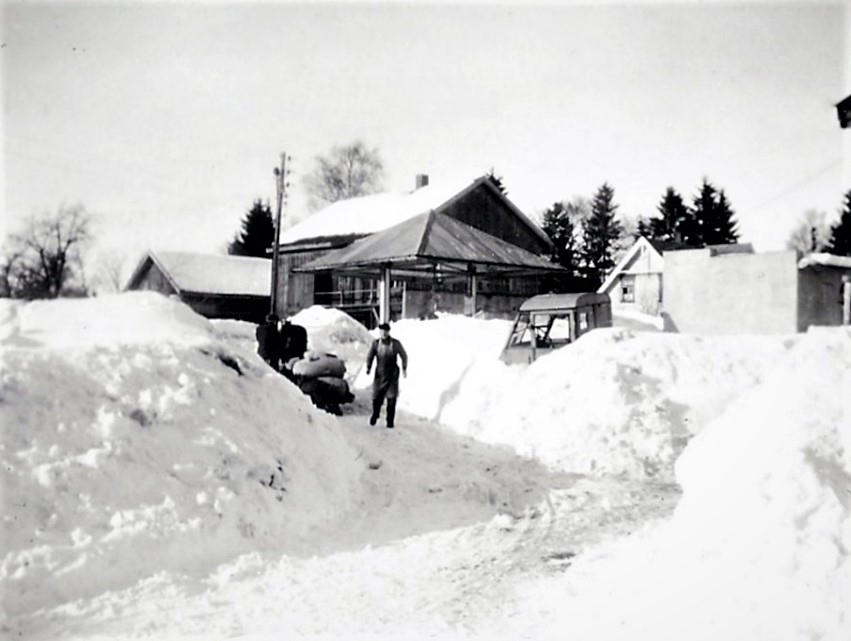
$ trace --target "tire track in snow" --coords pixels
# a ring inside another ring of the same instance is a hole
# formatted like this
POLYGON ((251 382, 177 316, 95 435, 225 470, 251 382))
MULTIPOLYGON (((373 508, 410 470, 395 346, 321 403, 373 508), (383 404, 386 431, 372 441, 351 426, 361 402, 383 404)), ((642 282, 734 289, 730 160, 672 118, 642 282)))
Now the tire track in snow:
POLYGON ((471 634, 494 627, 494 621, 520 616, 513 589, 520 581, 569 572, 573 559, 588 548, 630 533, 648 522, 669 515, 679 495, 675 486, 624 479, 583 477, 554 473, 505 449, 484 445, 442 430, 438 425, 402 415, 396 431, 367 427, 364 415, 343 416, 341 424, 360 444, 368 489, 344 522, 331 532, 321 532, 296 555, 252 554, 225 565, 203 581, 163 574, 119 593, 110 593, 73 607, 41 614, 44 623, 37 638, 103 635, 113 639, 121 635, 148 637, 203 635, 208 638, 251 635, 276 638, 323 635, 345 638, 360 634, 378 635, 418 634, 442 636, 449 632, 471 634), (368 463, 382 462, 375 470, 368 463))

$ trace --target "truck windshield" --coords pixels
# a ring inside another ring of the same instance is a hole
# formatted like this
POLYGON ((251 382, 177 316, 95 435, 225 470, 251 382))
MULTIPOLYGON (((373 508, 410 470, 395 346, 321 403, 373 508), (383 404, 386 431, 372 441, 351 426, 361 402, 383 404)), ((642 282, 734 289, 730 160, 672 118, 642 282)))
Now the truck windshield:
POLYGON ((536 339, 536 345, 540 347, 548 347, 555 343, 562 344, 570 342, 571 338, 571 314, 536 313, 532 315, 524 314, 519 317, 515 325, 508 346, 530 346, 534 332, 536 339))

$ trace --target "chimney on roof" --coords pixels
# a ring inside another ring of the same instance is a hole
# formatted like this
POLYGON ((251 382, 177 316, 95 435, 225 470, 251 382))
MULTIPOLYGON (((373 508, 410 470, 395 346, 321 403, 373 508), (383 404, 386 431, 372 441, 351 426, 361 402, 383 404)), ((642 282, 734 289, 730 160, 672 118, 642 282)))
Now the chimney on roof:
POLYGON ((417 190, 428 185, 429 183, 429 176, 426 174, 417 174, 415 178, 415 190, 417 190))

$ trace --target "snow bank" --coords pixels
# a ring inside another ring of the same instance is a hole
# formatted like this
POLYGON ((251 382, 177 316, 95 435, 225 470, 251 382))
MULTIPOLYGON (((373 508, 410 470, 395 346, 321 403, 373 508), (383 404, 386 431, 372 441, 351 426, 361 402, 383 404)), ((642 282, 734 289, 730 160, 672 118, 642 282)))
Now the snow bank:
POLYGON ((0 483, 4 489, 3 548, 0 577, 4 585, 3 607, 8 614, 19 614, 127 585, 159 571, 204 571, 243 552, 296 546, 318 528, 326 527, 350 505, 363 466, 331 417, 315 410, 298 389, 273 372, 252 352, 221 340, 215 327, 180 303, 152 293, 132 293, 100 298, 3 305, 0 351, 0 422, 4 426, 0 446, 0 483))
MULTIPOLYGON (((475 638, 677 639, 846 640, 851 613, 851 332, 835 328, 792 337, 711 337, 599 330, 529 366, 506 366, 497 360, 509 323, 444 315, 436 321, 401 321, 392 328, 411 354, 409 378, 402 382, 402 408, 443 421, 453 430, 514 447, 563 469, 664 477, 673 469, 685 493, 671 520, 605 543, 606 523, 618 518, 607 494, 595 495, 578 485, 540 507, 453 532, 433 533, 378 547, 307 560, 279 554, 308 549, 316 534, 332 528, 343 539, 366 495, 385 506, 394 496, 375 474, 367 484, 361 473, 373 447, 356 447, 335 418, 316 411, 296 388, 270 370, 254 353, 253 324, 205 321, 175 301, 145 292, 91 300, 25 304, 0 301, 0 483, 4 491, 0 574, 4 614, 30 621, 53 620, 64 635, 89 626, 162 638, 164 631, 222 638, 242 632, 346 635, 418 630, 442 637, 444 614, 475 638), (572 500, 594 504, 583 516, 572 500)), ((341 313, 314 307, 293 319, 307 326, 317 349, 349 354, 353 371, 359 371, 370 334, 341 313)), ((360 439, 395 438, 394 482, 423 459, 447 454, 430 448, 429 425, 393 433, 362 431, 360 439)), ((447 505, 427 502, 451 490, 437 484, 411 491, 404 510, 444 511, 447 505)), ((513 488, 519 496, 530 490, 523 471, 513 488)), ((625 494, 655 484, 632 482, 625 494)), ((462 469, 476 465, 468 450, 462 469)))
POLYGON ((613 309, 613 326, 639 331, 654 331, 659 332, 664 330, 664 320, 661 316, 648 314, 637 310, 620 308, 621 309, 613 309))
MULTIPOLYGON (((436 320, 404 320, 392 323, 391 334, 401 340, 408 354, 410 363, 407 380, 401 381, 399 407, 422 417, 438 420, 445 405, 457 394, 459 384, 477 361, 499 364, 498 357, 510 328, 510 322, 501 320, 487 320, 441 313, 436 320)), ((364 373, 355 382, 356 388, 365 389, 373 380, 364 373)))
POLYGON ((501 366, 494 363, 478 363, 460 383, 457 403, 449 403, 441 414, 442 422, 482 440, 509 444, 519 451, 567 471, 587 473, 626 473, 633 476, 669 477, 675 460, 690 437, 700 431, 731 399, 760 380, 787 348, 777 339, 741 338, 711 340, 688 336, 636 333, 620 329, 592 331, 574 344, 545 356, 529 366, 501 366))
MULTIPOLYGON (((289 320, 295 324, 303 326, 308 331, 308 349, 328 353, 334 353, 346 363, 347 371, 345 377, 350 384, 357 378, 364 364, 367 351, 374 337, 365 327, 343 311, 316 305, 300 311, 289 320)), ((230 343, 236 343, 246 350, 256 352, 256 324, 233 320, 213 320, 212 322, 218 336, 230 343)))
POLYGON ((837 330, 811 332, 798 343, 781 366, 762 383, 732 402, 726 410, 690 443, 675 467, 684 493, 671 522, 578 560, 567 577, 529 583, 519 591, 518 608, 528 614, 521 631, 534 636, 527 624, 546 611, 548 629, 568 630, 578 639, 646 638, 671 639, 846 640, 851 629, 851 331, 837 330))
MULTIPOLYGON (((575 343, 543 357, 531 365, 505 365, 499 359, 511 322, 446 315, 431 321, 406 320, 395 323, 391 332, 405 344, 411 360, 407 380, 401 382, 400 408, 437 421, 456 431, 490 443, 510 445, 518 452, 569 472, 627 474, 639 477, 672 478, 674 461, 690 438, 719 413, 731 399, 759 382, 795 341, 795 337, 702 337, 629 331, 621 328, 594 330, 575 343)), ((355 382, 362 390, 370 381, 364 374, 355 382)))

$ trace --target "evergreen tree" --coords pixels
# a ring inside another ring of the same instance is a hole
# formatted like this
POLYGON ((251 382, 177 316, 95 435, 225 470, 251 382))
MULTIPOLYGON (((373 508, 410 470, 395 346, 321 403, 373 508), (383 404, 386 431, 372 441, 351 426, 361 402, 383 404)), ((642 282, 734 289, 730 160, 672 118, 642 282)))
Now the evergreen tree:
POLYGON ((654 239, 653 227, 653 223, 655 219, 644 216, 639 216, 636 226, 636 232, 634 240, 638 240, 639 237, 644 237, 648 239, 654 239))
POLYGON ((667 242, 683 242, 683 231, 687 231, 691 216, 680 194, 672 187, 668 187, 657 207, 658 212, 660 216, 650 219, 650 234, 649 239, 667 242))
POLYGON ((716 206, 712 211, 712 216, 708 222, 704 229, 704 240, 707 245, 732 244, 738 242, 739 235, 736 221, 734 219, 735 214, 729 202, 723 189, 718 192, 718 197, 716 206))
POLYGON ((543 212, 542 221, 542 229, 548 235, 554 246, 553 260, 573 273, 576 266, 576 253, 577 248, 576 229, 568 208, 561 202, 557 202, 543 212))
POLYGON ((851 189, 844 196, 844 201, 842 209, 840 211, 840 219, 831 229, 831 237, 829 246, 828 246, 830 253, 841 256, 851 256, 851 189))
POLYGON ((693 199, 692 206, 690 210, 692 215, 691 230, 691 240, 688 244, 700 247, 708 245, 705 239, 705 229, 707 222, 712 216, 712 211, 716 205, 717 191, 715 187, 704 177, 698 193, 693 199))
POLYGON ((614 254, 617 243, 621 235, 621 226, 615 217, 618 205, 614 204, 614 189, 605 182, 597 191, 592 199, 591 213, 584 226, 582 238, 582 251, 583 265, 589 284, 596 289, 615 265, 614 254))
POLYGON ((487 176, 491 182, 504 196, 508 196, 508 191, 504 183, 502 176, 497 175, 493 166, 488 172, 487 176))
POLYGON ((687 213, 686 217, 682 219, 678 227, 678 234, 680 242, 691 247, 699 248, 705 246, 703 239, 701 227, 693 209, 687 207, 687 213))
POLYGON ((693 220, 683 226, 683 241, 694 246, 701 247, 709 245, 728 244, 737 242, 739 237, 736 223, 733 219, 734 213, 723 190, 718 190, 704 177, 700 190, 693 200, 692 212, 693 220))
POLYGON ((274 224, 269 204, 257 199, 241 221, 241 229, 236 235, 228 247, 228 254, 235 255, 261 257, 269 257, 267 251, 274 244, 274 224))

